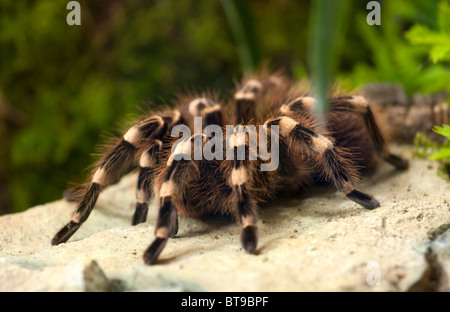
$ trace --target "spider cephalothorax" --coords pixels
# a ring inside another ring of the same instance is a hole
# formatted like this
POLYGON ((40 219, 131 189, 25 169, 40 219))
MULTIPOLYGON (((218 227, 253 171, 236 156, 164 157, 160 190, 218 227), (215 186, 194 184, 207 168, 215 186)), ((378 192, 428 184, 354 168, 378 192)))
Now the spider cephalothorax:
POLYGON ((399 169, 407 168, 407 161, 390 153, 384 141, 367 101, 361 96, 336 97, 330 100, 326 124, 315 125, 313 115, 315 100, 307 95, 293 82, 279 75, 255 75, 243 80, 236 88, 233 97, 223 106, 218 98, 209 94, 180 98, 174 108, 150 114, 137 121, 104 155, 98 163, 89 182, 80 190, 81 194, 77 209, 69 222, 55 236, 52 241, 54 245, 66 242, 89 216, 102 189, 113 183, 134 164, 140 165, 136 192, 137 204, 131 224, 135 225, 146 221, 149 201, 154 194, 159 200, 159 212, 156 222, 155 239, 144 254, 144 261, 148 264, 154 263, 170 237, 176 236, 178 228, 178 215, 190 217, 201 217, 207 215, 226 215, 234 218, 242 224, 241 242, 247 252, 254 253, 257 247, 257 212, 259 203, 276 198, 282 193, 295 191, 321 178, 333 184, 348 198, 368 209, 379 207, 378 201, 371 196, 354 189, 354 183, 364 170, 372 168, 377 155, 399 169), (231 125, 235 131, 221 138, 215 133, 207 132, 213 124, 224 130, 231 125), (182 140, 170 134, 182 125, 194 134, 182 140), (194 156, 196 147, 208 151, 217 157, 194 156), (272 159, 251 153, 265 150, 277 158, 275 165, 272 159), (252 129, 243 135, 233 127, 238 124, 246 125, 245 129, 252 129), (199 134, 194 124, 200 119, 203 131, 199 134), (227 148, 233 152, 234 157, 228 157, 227 148), (241 157, 235 157, 240 151, 244 151, 241 157), (259 140, 263 137, 276 140, 259 140))

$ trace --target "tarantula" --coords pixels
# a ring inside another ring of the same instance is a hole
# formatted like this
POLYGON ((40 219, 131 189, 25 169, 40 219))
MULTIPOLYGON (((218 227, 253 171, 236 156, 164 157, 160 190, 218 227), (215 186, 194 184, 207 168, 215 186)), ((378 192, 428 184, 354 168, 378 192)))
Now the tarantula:
POLYGON ((146 264, 154 264, 170 237, 174 237, 178 230, 178 215, 189 217, 202 217, 206 215, 217 215, 230 216, 242 224, 241 243, 246 252, 255 253, 258 241, 257 224, 258 206, 264 201, 272 200, 284 192, 296 191, 314 182, 323 181, 334 184, 346 197, 367 209, 377 208, 380 204, 374 197, 354 189, 354 183, 364 171, 373 168, 378 156, 398 169, 405 169, 408 165, 407 161, 389 151, 367 101, 361 96, 332 97, 329 101, 329 108, 325 123, 319 125, 314 119, 315 99, 304 92, 298 84, 281 75, 275 74, 246 75, 241 83, 237 83, 232 97, 227 105, 221 105, 217 96, 209 93, 180 97, 174 108, 147 114, 131 126, 121 139, 117 140, 98 162, 89 181, 80 190, 81 196, 76 210, 69 222, 53 237, 52 244, 56 245, 67 241, 88 217, 103 189, 115 182, 132 166, 138 163, 139 169, 136 194, 137 198, 136 208, 132 220, 132 226, 146 221, 149 201, 154 194, 159 200, 159 210, 156 222, 155 239, 144 253, 143 258, 146 264), (187 140, 180 140, 171 136, 171 132, 176 126, 184 125, 194 132, 194 122, 200 119, 204 130, 210 125, 226 126, 240 124, 245 126, 254 125, 259 131, 258 138, 278 130, 274 141, 263 143, 258 140, 258 148, 274 148, 276 142, 279 150, 279 165, 271 170, 261 170, 261 165, 268 164, 269 160, 251 156, 250 146, 252 142, 249 131, 244 137, 238 135, 236 130, 226 138, 218 138, 223 142, 210 147, 216 155, 225 155, 225 145, 237 154, 239 150, 244 150, 244 157, 208 159, 204 157, 192 159, 195 147, 186 143, 199 142, 201 148, 205 148, 215 135, 194 134, 187 140))

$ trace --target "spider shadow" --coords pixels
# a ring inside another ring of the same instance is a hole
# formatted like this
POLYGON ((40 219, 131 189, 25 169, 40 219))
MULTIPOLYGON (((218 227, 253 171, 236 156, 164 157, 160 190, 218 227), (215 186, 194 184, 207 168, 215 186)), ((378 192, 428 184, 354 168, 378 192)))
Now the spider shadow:
POLYGON ((379 161, 375 169, 363 175, 360 183, 365 183, 369 182, 374 185, 382 183, 400 177, 411 168, 403 170, 396 169, 390 165, 384 162, 379 161))
POLYGON ((346 201, 350 201, 346 197, 329 185, 324 184, 322 185, 313 185, 292 193, 283 195, 274 201, 261 206, 260 214, 261 218, 267 219, 266 222, 275 222, 280 219, 276 216, 284 211, 296 209, 299 217, 317 217, 345 215, 349 215, 361 209, 365 209, 359 206, 351 209, 336 209, 332 207, 335 200, 332 200, 339 197, 346 201), (311 199, 314 199, 321 202, 321 205, 308 205, 311 199))
POLYGON ((212 247, 201 247, 191 248, 188 250, 181 251, 177 250, 177 253, 173 255, 169 256, 165 256, 163 255, 157 259, 155 264, 158 265, 165 265, 170 264, 178 260, 183 260, 181 259, 186 258, 192 255, 195 255, 203 253, 207 251, 215 250, 214 246, 210 246, 212 247))
MULTIPOLYGON (((197 229, 193 230, 188 229, 177 235, 169 240, 173 240, 196 237, 203 235, 210 235, 224 228, 236 225, 236 222, 230 216, 222 216, 212 215, 199 218, 187 218, 181 222, 180 226, 187 225, 184 223, 190 223, 191 226, 186 227, 188 228, 193 225, 197 229)), ((161 265, 173 263, 175 261, 194 255, 214 250, 218 247, 215 245, 205 245, 203 246, 198 246, 193 248, 189 248, 189 250, 177 251, 175 255, 158 258, 156 264, 161 265)))
POLYGON ((187 229, 180 233, 175 236, 175 238, 185 238, 194 237, 214 232, 215 230, 219 230, 236 224, 235 220, 229 216, 210 215, 199 218, 184 218, 179 226, 187 229), (192 226, 194 229, 192 230, 192 226))
MULTIPOLYGON (((309 217, 320 219, 324 217, 350 217, 356 213, 370 213, 371 211, 360 206, 347 198, 341 193, 331 184, 318 182, 317 183, 292 193, 282 195, 277 199, 261 206, 260 213, 260 219, 269 225, 275 227, 280 226, 284 221, 277 216, 290 209, 296 209, 298 218, 309 217), (330 206, 335 204, 337 198, 349 203, 341 208, 337 208, 330 206), (311 201, 312 198, 323 203, 320 205, 309 206, 307 202, 311 201)), ((396 178, 404 174, 405 170, 397 170, 390 165, 385 163, 378 164, 376 170, 366 172, 362 175, 362 179, 356 186, 357 188, 368 184, 375 185, 396 178)), ((378 194, 371 194, 376 198, 378 194)))

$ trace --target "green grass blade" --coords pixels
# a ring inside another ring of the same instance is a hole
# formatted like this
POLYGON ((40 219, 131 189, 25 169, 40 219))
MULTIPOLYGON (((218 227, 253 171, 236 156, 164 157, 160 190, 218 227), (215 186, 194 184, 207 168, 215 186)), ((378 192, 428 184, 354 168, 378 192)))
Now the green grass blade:
POLYGON ((235 42, 237 51, 243 71, 255 71, 260 59, 259 50, 259 44, 258 37, 254 29, 254 20, 247 1, 231 0, 220 0, 232 32, 235 42))
POLYGON ((351 7, 352 1, 348 0, 335 0, 331 1, 319 0, 312 1, 310 27, 309 54, 308 59, 310 72, 311 74, 313 87, 318 102, 316 110, 319 119, 323 117, 327 110, 327 105, 326 101, 329 86, 335 74, 338 65, 340 49, 345 39, 345 22, 349 19, 347 18, 351 7))

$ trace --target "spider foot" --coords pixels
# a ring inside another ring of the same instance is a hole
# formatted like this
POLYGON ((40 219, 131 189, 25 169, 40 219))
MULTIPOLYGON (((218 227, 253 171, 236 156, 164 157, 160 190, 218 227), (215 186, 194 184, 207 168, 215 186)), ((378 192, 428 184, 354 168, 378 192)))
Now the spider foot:
POLYGON ((165 246, 168 240, 167 238, 161 238, 157 237, 145 252, 143 257, 146 264, 151 265, 155 263, 158 257, 165 246))
POLYGON ((376 199, 369 195, 359 191, 355 190, 346 195, 348 198, 362 206, 367 209, 371 210, 380 207, 380 204, 376 199))
POLYGON ((147 218, 148 208, 148 204, 144 203, 137 203, 136 206, 135 212, 132 219, 132 224, 133 226, 145 222, 147 218))
POLYGON ((178 232, 178 219, 179 218, 175 217, 173 223, 174 221, 174 223, 169 232, 169 235, 167 235, 171 238, 174 238, 178 232))
POLYGON ((51 242, 52 245, 57 245, 61 243, 64 243, 77 231, 81 224, 71 221, 62 228, 54 237, 51 242))
POLYGON ((406 170, 409 166, 409 164, 408 160, 394 154, 389 154, 385 159, 385 160, 396 168, 400 170, 406 170))
POLYGON ((255 254, 256 252, 257 243, 258 241, 257 230, 256 226, 246 226, 246 227, 242 229, 241 238, 241 242, 243 247, 247 252, 251 254, 255 254))

